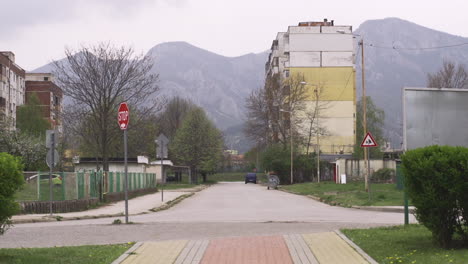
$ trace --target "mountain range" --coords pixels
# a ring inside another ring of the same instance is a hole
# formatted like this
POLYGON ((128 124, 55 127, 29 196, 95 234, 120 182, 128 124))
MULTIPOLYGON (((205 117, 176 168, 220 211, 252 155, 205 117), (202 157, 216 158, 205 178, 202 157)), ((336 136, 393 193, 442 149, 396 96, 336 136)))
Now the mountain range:
MULTIPOLYGON (((253 89, 263 86, 264 78, 264 66, 268 55, 267 51, 256 54, 252 53, 237 57, 225 57, 183 42, 167 42, 155 46, 147 52, 154 60, 153 72, 159 75, 159 83, 163 94, 169 97, 177 95, 189 99, 204 109, 217 127, 224 131, 227 147, 242 152, 247 151, 252 145, 241 132, 245 118, 245 99, 253 89)), ((400 147, 402 131, 401 96, 402 86, 425 86, 427 73, 433 73, 441 67, 444 60, 460 63, 468 63, 468 45, 447 47, 455 44, 468 43, 468 38, 461 37, 434 30, 397 18, 388 18, 377 20, 367 20, 354 33, 364 40, 366 84, 367 94, 372 97, 377 106, 385 110, 385 135, 396 149, 400 147)), ((360 54, 356 49, 356 84, 358 97, 361 93, 360 76, 361 67, 360 54)), ((51 72, 52 66, 48 64, 32 72, 51 72)))

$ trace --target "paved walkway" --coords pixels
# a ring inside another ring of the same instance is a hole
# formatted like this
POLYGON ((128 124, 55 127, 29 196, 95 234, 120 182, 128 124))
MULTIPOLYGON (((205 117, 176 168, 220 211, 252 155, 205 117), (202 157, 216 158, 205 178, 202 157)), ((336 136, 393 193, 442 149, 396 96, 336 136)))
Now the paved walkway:
POLYGON ((241 264, 319 264, 326 264, 345 263, 349 264, 370 263, 377 263, 354 244, 345 238, 338 232, 321 233, 297 235, 245 237, 236 237, 207 240, 183 240, 156 242, 148 242, 138 243, 112 264, 157 264, 161 263, 190 264, 217 264, 222 263, 241 264))
MULTIPOLYGON (((64 213, 57 213, 52 215, 46 214, 36 214, 16 215, 12 217, 13 223, 26 223, 37 222, 56 221, 57 217, 60 216, 62 220, 92 219, 96 218, 120 216, 124 215, 125 211, 125 201, 120 201, 94 209, 87 210, 87 211, 64 213)), ((129 215, 136 215, 149 213, 151 209, 157 208, 185 194, 188 194, 195 191, 199 191, 199 189, 189 189, 181 191, 174 191, 172 190, 164 191, 164 201, 161 200, 161 192, 141 196, 128 200, 129 206, 129 215)))

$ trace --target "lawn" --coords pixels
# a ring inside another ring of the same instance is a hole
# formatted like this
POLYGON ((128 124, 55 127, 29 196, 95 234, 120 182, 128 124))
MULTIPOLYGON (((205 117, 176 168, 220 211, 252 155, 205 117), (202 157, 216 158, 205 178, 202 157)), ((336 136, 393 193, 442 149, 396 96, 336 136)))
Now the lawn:
POLYGON ((379 263, 390 264, 419 263, 423 264, 456 263, 467 263, 468 257, 468 249, 452 249, 448 250, 439 248, 433 245, 430 231, 423 226, 414 224, 414 225, 378 228, 366 229, 346 229, 341 231, 379 263))
MULTIPOLYGON (((198 186, 194 184, 182 183, 167 183, 163 185, 163 189, 166 190, 184 189, 188 188, 192 188, 198 186)), ((158 185, 158 189, 162 188, 161 187, 161 185, 158 185)))
POLYGON ((370 187, 370 202, 369 199, 369 194, 364 189, 364 182, 352 182, 345 184, 337 184, 330 182, 323 182, 321 183, 305 183, 281 186, 280 188, 297 194, 306 195, 312 195, 320 198, 324 201, 331 204, 338 204, 342 206, 403 206, 403 191, 397 189, 395 184, 371 184, 370 187))
POLYGON ((133 243, 129 243, 128 244, 89 246, 67 247, 39 248, 30 248, 8 249, 0 249, 0 264, 9 263, 40 264, 44 263, 53 264, 65 263, 84 264, 98 264, 111 263, 121 255, 133 245, 133 243))

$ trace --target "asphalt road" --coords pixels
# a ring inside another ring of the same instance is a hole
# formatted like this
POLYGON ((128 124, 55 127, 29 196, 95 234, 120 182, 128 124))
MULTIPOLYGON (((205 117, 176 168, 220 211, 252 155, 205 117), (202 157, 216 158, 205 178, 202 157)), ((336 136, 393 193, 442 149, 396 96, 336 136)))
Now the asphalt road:
MULTIPOLYGON (((132 225, 110 225, 115 218, 27 224, 18 224, 8 231, 0 239, 0 247, 38 247, 122 243, 132 241, 164 240, 173 239, 197 239, 232 236, 286 234, 309 233, 329 231, 341 228, 361 228, 377 226, 403 224, 403 214, 397 213, 376 212, 330 206, 313 200, 303 196, 291 194, 275 190, 269 190, 260 185, 240 183, 221 183, 206 189, 185 200, 168 210, 131 217, 132 225)), ((410 221, 415 221, 412 215, 410 221)))

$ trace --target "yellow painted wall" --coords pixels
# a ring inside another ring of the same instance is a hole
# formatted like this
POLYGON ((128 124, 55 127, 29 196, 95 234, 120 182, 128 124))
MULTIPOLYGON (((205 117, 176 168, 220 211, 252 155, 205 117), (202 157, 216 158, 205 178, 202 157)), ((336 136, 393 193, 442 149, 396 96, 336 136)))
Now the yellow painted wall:
MULTIPOLYGON (((315 108, 316 100, 316 96, 314 91, 318 85, 320 91, 319 104, 323 109, 319 114, 319 124, 328 131, 328 135, 320 137, 320 149, 322 153, 329 154, 337 154, 344 145, 345 154, 349 154, 353 151, 352 147, 355 143, 355 114, 356 110, 355 91, 355 70, 351 67, 339 67, 329 68, 316 68, 291 68, 289 69, 292 76, 297 75, 303 76, 308 85, 308 101, 304 102, 306 105, 305 109, 309 111, 315 108)), ((298 131, 303 135, 307 135, 309 127, 305 118, 305 113, 298 113, 294 115, 299 119, 304 119, 304 122, 298 125, 298 131)), ((312 144, 316 144, 316 138, 314 134, 312 144)))
POLYGON ((343 101, 355 101, 355 70, 351 67, 315 67, 313 68, 289 68, 290 72, 292 76, 298 75, 303 76, 308 85, 307 85, 309 97, 310 100, 315 100, 315 96, 314 92, 315 86, 319 86, 323 91, 322 100, 343 101))

